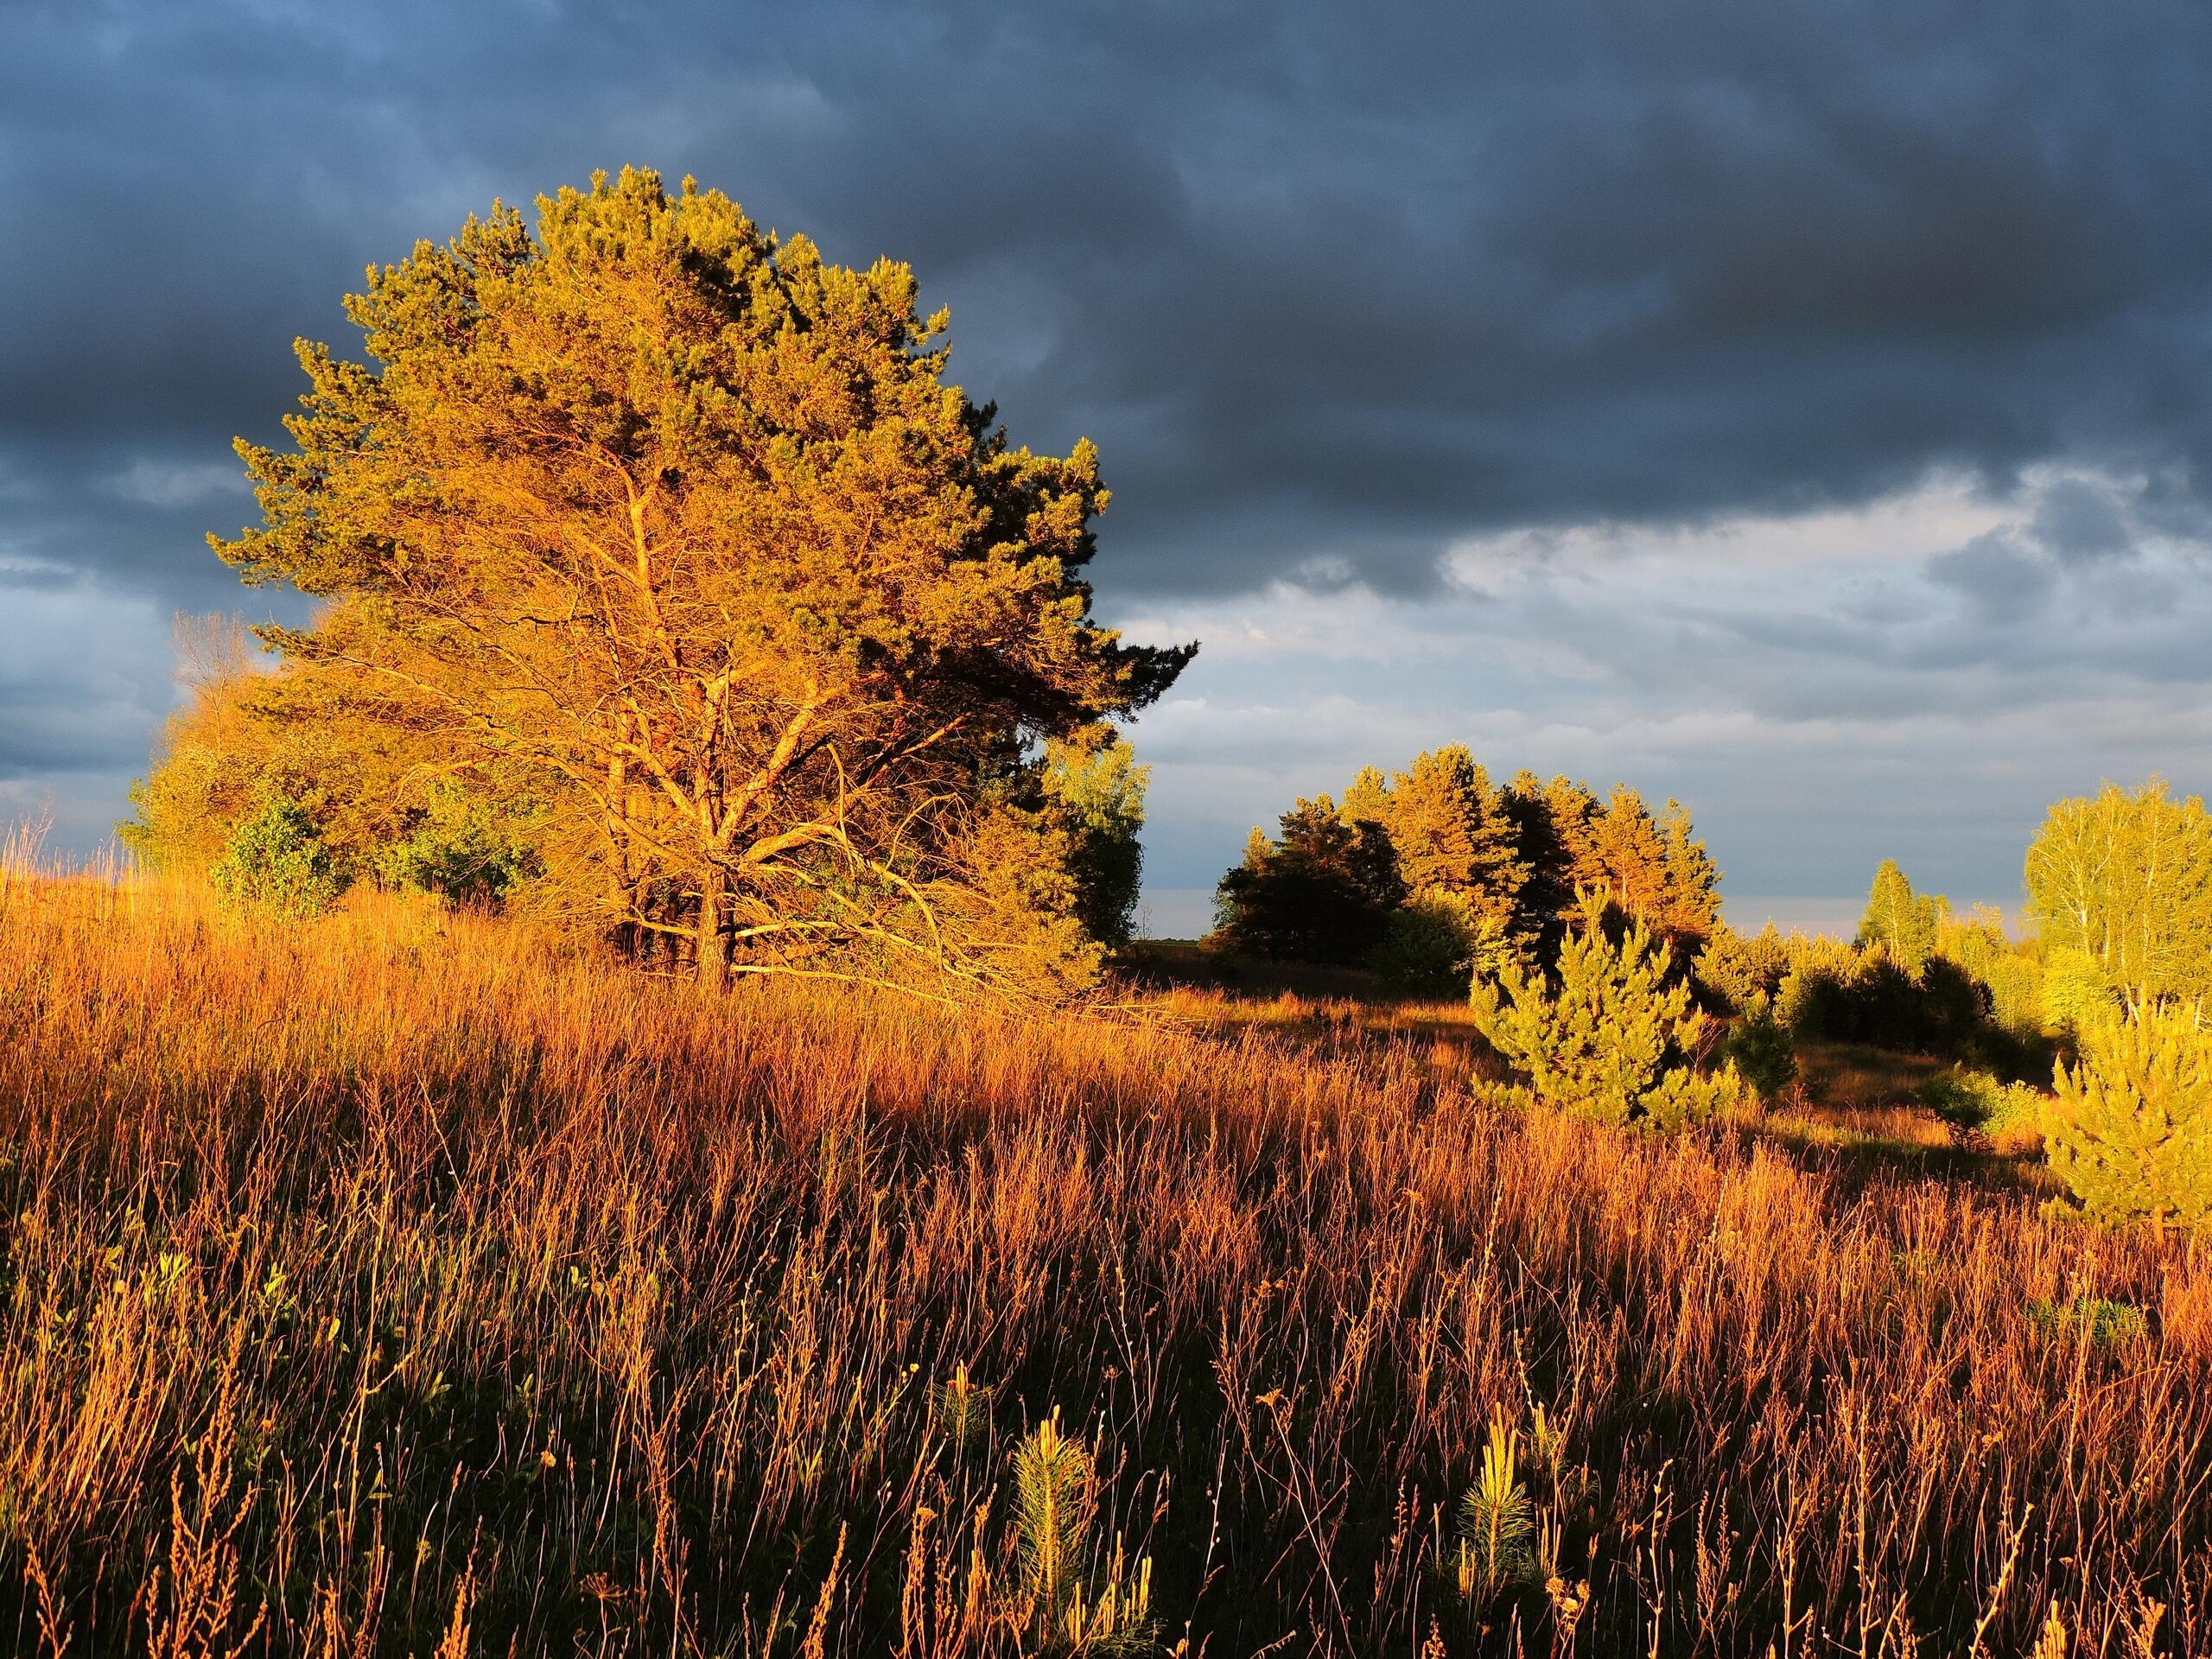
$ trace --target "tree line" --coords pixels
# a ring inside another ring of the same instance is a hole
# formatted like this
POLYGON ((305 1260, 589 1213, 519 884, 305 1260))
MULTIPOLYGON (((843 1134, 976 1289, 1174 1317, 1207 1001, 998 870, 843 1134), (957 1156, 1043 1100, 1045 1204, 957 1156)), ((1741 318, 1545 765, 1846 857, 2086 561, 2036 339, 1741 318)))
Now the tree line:
POLYGON ((1421 753, 1402 772, 1363 768, 1337 801, 1325 794, 1294 804, 1272 838, 1255 828, 1240 863, 1223 876, 1217 891, 1215 942, 1223 949, 1286 961, 1375 967, 1394 987, 1414 995, 1465 995, 1471 975, 1509 960, 1554 955, 1583 892, 1595 892, 1676 950, 1694 950, 1717 925, 1719 873, 1681 806, 1671 799, 1655 815, 1633 787, 1618 785, 1606 798, 1561 775, 1544 783, 1526 771, 1498 786, 1466 747, 1455 745, 1421 753))

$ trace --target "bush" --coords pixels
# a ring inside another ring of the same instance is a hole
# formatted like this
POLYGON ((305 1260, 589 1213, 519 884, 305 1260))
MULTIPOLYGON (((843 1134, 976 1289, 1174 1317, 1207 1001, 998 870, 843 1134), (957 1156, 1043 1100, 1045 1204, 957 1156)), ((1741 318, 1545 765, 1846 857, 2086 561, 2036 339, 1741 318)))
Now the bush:
POLYGON ((1586 891, 1579 899, 1576 922, 1561 944, 1555 992, 1542 976, 1511 965, 1475 982, 1470 998, 1475 1023, 1492 1048, 1528 1077, 1527 1087, 1507 1091, 1511 1099, 1534 1098, 1610 1124, 1675 1130, 1738 1101, 1743 1084, 1732 1064, 1713 1075, 1699 1075, 1694 1065, 1710 1030, 1709 1018, 1694 1007, 1688 981, 1670 982, 1671 951, 1654 945, 1642 922, 1627 925, 1618 944, 1608 936, 1606 907, 1599 895, 1586 891))
POLYGON ((312 915, 330 908, 347 884, 340 862, 321 840, 307 812, 294 802, 276 800, 239 824, 228 838, 210 874, 218 891, 233 902, 262 906, 296 915, 312 915))
POLYGON ((480 803, 451 790, 435 796, 427 814, 406 838, 388 849, 377 861, 378 874, 387 884, 435 894, 451 906, 495 906, 540 867, 535 851, 480 803))
POLYGON ((2082 1027, 2078 1064, 2056 1067, 2056 1100, 2049 1109, 2044 1138, 2050 1164, 2088 1214, 2107 1220, 2146 1218, 2163 1225, 2197 1226, 2212 1216, 2212 1040, 2194 1008, 2160 1005, 2145 1009, 2134 1019, 2082 1027))
POLYGON ((1925 1082, 1914 1090, 1916 1097, 1943 1121, 1960 1131, 1998 1135, 2038 1127, 2044 1101, 2037 1090, 2021 1084, 2003 1082, 1988 1071, 1955 1065, 1925 1082))
POLYGON ((1789 1032, 1776 1017, 1770 1004, 1763 998, 1755 1001, 1727 1034, 1723 1052, 1746 1084, 1763 1099, 1771 1100, 1797 1078, 1798 1065, 1789 1032))
POLYGON ((1465 995, 1471 976, 1474 942, 1466 908, 1439 894, 1417 899, 1392 915, 1382 939, 1370 959, 1370 965, 1392 990, 1408 996, 1443 1000, 1465 995))
POLYGON ((1823 943, 1806 948, 1781 987, 1778 1000, 1783 1020, 1800 1039, 1861 1043, 1903 1052, 1950 1054, 1967 1052, 1986 1026, 1987 995, 1957 963, 1931 957, 1913 974, 1879 945, 1862 949, 1823 943))
POLYGON ((1480 912, 1466 895, 1439 887, 1423 891, 1390 917, 1383 938, 1369 959, 1369 965, 1393 991, 1408 996, 1453 1001, 1466 996, 1475 976, 1492 976, 1504 966, 1520 962, 1520 950, 1504 923, 1497 916, 1480 912))

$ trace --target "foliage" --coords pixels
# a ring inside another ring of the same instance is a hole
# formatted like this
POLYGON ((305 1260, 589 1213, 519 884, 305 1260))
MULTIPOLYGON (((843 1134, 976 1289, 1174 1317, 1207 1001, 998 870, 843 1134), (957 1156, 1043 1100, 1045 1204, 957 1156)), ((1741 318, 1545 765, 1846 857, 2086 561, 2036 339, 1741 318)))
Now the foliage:
POLYGON ((2078 1333, 2080 1339, 2093 1348, 2124 1347, 2142 1340, 2149 1329, 2143 1310, 2130 1304, 2103 1298, 2083 1296, 2063 1302, 2046 1298, 2031 1298, 2023 1309, 2030 1325, 2047 1337, 2064 1338, 2078 1333))
POLYGON ((1461 1603, 1479 1606, 1508 1586, 1527 1580, 1534 1573, 1535 1512, 1528 1488, 1519 1480, 1519 1437, 1500 1414, 1492 1415, 1478 1478, 1461 1500, 1457 1550, 1447 1568, 1452 1586, 1461 1603))
POLYGON ((1126 646, 1090 617, 1090 520, 1108 500, 1087 442, 1062 460, 1017 448, 944 375, 945 316, 919 315, 913 272, 887 259, 859 271, 825 264, 810 241, 762 232, 723 195, 629 170, 538 202, 536 231, 505 206, 371 275, 346 306, 374 367, 301 345, 309 388, 287 453, 240 442, 264 522, 217 549, 252 582, 283 581, 330 602, 313 629, 265 632, 321 683, 320 719, 388 729, 481 767, 526 775, 543 809, 545 880, 633 938, 677 940, 707 985, 736 973, 863 976, 940 994, 1020 985, 1039 930, 1009 918, 1024 947, 1008 953, 988 927, 974 842, 997 830, 996 799, 1035 793, 1036 745, 1079 735, 1156 697, 1191 653, 1126 646))
POLYGON ((1763 1100, 1773 1101, 1797 1077, 1799 1069, 1791 1034, 1774 1014, 1771 1004, 1762 996, 1752 1002, 1728 1030, 1721 1052, 1751 1091, 1763 1100))
POLYGON ((1630 921, 1617 943, 1607 934, 1607 906, 1601 894, 1586 890, 1575 925, 1560 950, 1555 988, 1540 975, 1508 965, 1495 977, 1476 981, 1471 998, 1474 1022, 1491 1047, 1526 1077, 1526 1095, 1605 1123, 1675 1130, 1736 1101, 1741 1083, 1732 1065, 1707 1077, 1694 1070, 1711 1030, 1708 1017, 1693 1007, 1688 982, 1671 980, 1672 952, 1654 944, 1644 923, 1630 921))
POLYGON ((2004 1082, 1988 1071, 1964 1065, 1955 1065, 1930 1077, 1914 1090, 1916 1097, 1942 1120, 1960 1131, 1999 1135, 2039 1128, 2045 1099, 2041 1092, 2024 1084, 2004 1082))
POLYGON ((215 890, 234 902, 294 915, 314 915, 334 906, 348 884, 344 866, 321 839, 312 819, 297 803, 281 799, 272 801, 233 830, 211 873, 215 890))
POLYGON ((1470 1103, 1460 1071, 1255 1031, 1230 1043, 1161 1024, 934 1008, 856 988, 784 982, 706 1006, 507 914, 439 914, 367 891, 331 916, 270 931, 220 925, 203 884, 10 879, 0 929, 0 1624, 35 1651, 41 1606, 73 1657, 148 1653, 148 1623, 187 1624, 173 1587, 227 1579, 187 1569, 228 1532, 238 1593, 218 1653, 268 1615, 251 1654, 448 1654, 460 1600, 472 1654, 700 1653, 1005 1659, 1032 1651, 1007 1453, 989 1427, 1061 1421, 1096 1460, 1090 1609, 1113 1580, 1114 1529, 1151 1568, 1148 1613, 1195 1655, 1421 1653, 1495 1408, 1519 1422, 1539 1583, 1482 1633, 1446 1618, 1445 1650, 1548 1652, 1741 1655, 1858 1652, 1869 1622, 1942 1654, 2023 1652, 2057 1603, 2088 1653, 2128 1653, 2145 1601, 2173 1608, 2158 1652, 2212 1653, 2212 1258, 2146 1228, 2102 1233, 1955 1179, 1864 1172, 1728 1135, 1654 1139, 1470 1103), (2021 1307, 2089 1294, 2145 1310, 2148 1331, 2125 1353, 2046 1340, 2021 1307), (979 1405, 962 1451, 943 1401, 963 1368, 979 1405))
POLYGON ((1075 884, 1074 909, 1090 938, 1103 945, 1118 947, 1128 944, 1141 894, 1143 855, 1141 837, 1150 768, 1136 764, 1128 740, 1115 736, 1088 746, 1056 741, 1047 745, 1042 781, 1045 794, 1067 822, 1073 842, 1069 868, 1075 884))
POLYGON ((2094 956, 2080 948, 2046 941, 2040 983, 2041 999, 2046 1027, 2060 1033, 2075 1037, 2086 1030, 2110 1025, 2123 1016, 2122 996, 2094 956))
MULTIPOLYGON (((2052 961, 2078 977, 2086 965, 2111 995, 2136 1005, 2167 997, 2196 998, 2212 989, 2212 822, 2198 797, 2175 801, 2155 777, 2133 796, 2107 782, 2095 797, 2063 800, 2052 807, 2026 855, 2025 880, 2029 905, 2052 961)), ((2069 983, 2063 996, 2076 1009, 2093 1001, 2069 983)))
POLYGON ((1770 921, 1758 935, 1745 935, 1719 922, 1694 960, 1694 975, 1700 987, 1723 1008, 1730 1013, 1745 1011, 1764 1001, 1772 1002, 1792 966, 1791 942, 1784 939, 1770 921))
POLYGON ((1381 944, 1406 893, 1388 836, 1373 823, 1347 823, 1327 795, 1301 801, 1280 819, 1280 836, 1272 842, 1255 829, 1242 862, 1224 875, 1217 887, 1215 941, 1224 950, 1280 960, 1351 965, 1362 963, 1381 944))
POLYGON ((2212 1039, 2194 1006, 2154 1003, 2126 1020, 2082 1027, 2077 1064, 2056 1068, 2056 1098, 2045 1116, 2045 1147, 2051 1166, 2088 1214, 2108 1221, 2143 1217, 2159 1224, 2196 1228, 2212 1217, 2212 1039))
POLYGON ((1281 959, 1351 964, 1372 950, 1388 982, 1418 995, 1455 993, 1465 985, 1461 961, 1486 973, 1505 960, 1552 960, 1573 920, 1579 891, 1592 888, 1686 956, 1719 929, 1717 871, 1678 803, 1655 817, 1635 790, 1620 785, 1606 802, 1562 776, 1544 785, 1525 772, 1501 790, 1463 745, 1420 753, 1408 769, 1388 775, 1372 766, 1357 773, 1338 803, 1300 801, 1283 823, 1318 808, 1333 807, 1350 833, 1340 848, 1325 845, 1320 826, 1300 823, 1300 836, 1316 850, 1308 861, 1337 871, 1314 894, 1330 918, 1302 929, 1287 914, 1294 903, 1287 882, 1304 868, 1255 830, 1243 861, 1217 888, 1218 943, 1281 959), (1453 915, 1468 944, 1455 950, 1448 940, 1453 915), (1388 859, 1389 876, 1352 872, 1353 862, 1379 868, 1388 859))
POLYGON ((1405 997, 1433 1000, 1454 999, 1464 995, 1472 972, 1473 922, 1465 909, 1441 893, 1414 898, 1389 916, 1382 938, 1368 962, 1390 991, 1405 997))
POLYGON ((1860 946, 1879 946, 1905 973, 1917 977, 1936 950, 1939 934, 1950 915, 1948 901, 1941 895, 1919 895, 1895 861, 1885 860, 1878 868, 1857 938, 1860 946))
POLYGON ((2001 916, 1979 906, 1966 918, 1945 919, 1938 928, 1936 952, 1963 970, 1988 993, 1991 1019, 1999 1028, 2018 1039, 2033 1039, 2047 1033, 2043 957, 2039 940, 2017 945, 2006 938, 2001 916))
POLYGON ((1808 940, 1793 951, 1794 964, 1780 987, 1776 1004, 1779 1016, 1800 1039, 1864 1043, 1913 1053, 1955 1054, 1968 1052, 1985 1027, 1986 995, 1963 970, 1939 956, 1927 958, 1915 975, 1878 944, 1862 948, 1824 940, 1808 940))
POLYGON ((498 812, 492 804, 450 785, 431 791, 428 804, 405 837, 386 849, 375 862, 378 876, 389 885, 435 895, 449 906, 495 906, 541 868, 537 855, 521 823, 498 812))
POLYGON ((1430 1000, 1464 1001, 1474 976, 1497 974, 1503 966, 1520 961, 1519 948, 1502 918, 1449 889, 1432 888, 1415 894, 1391 915, 1383 938, 1368 960, 1387 988, 1404 996, 1430 1000))
POLYGON ((1024 1439, 1013 1453, 1013 1511, 1024 1599, 1037 1651, 1051 1654, 1116 1655, 1140 1651, 1150 1647, 1150 1562, 1140 1560, 1132 1573, 1119 1554, 1107 1564, 1103 1585, 1093 1592, 1099 1478, 1090 1449, 1061 1431, 1057 1410, 1024 1439))
POLYGON ((212 870, 232 834, 273 800, 293 801, 313 820, 319 838, 335 857, 353 867, 370 868, 418 820, 424 804, 423 779, 441 774, 435 758, 399 732, 334 717, 322 679, 294 665, 264 663, 234 617, 180 617, 176 644, 187 701, 165 724, 156 766, 130 792, 136 815, 117 827, 122 839, 142 860, 163 868, 200 874, 212 870))
POLYGON ((1719 925, 1718 871, 1694 831, 1688 813, 1674 800, 1656 818, 1636 790, 1618 784, 1603 804, 1587 786, 1560 775, 1546 784, 1522 772, 1505 790, 1504 810, 1516 826, 1519 855, 1532 873, 1521 895, 1519 930, 1548 957, 1571 927, 1582 891, 1595 890, 1685 956, 1696 950, 1719 925))
POLYGON ((1484 769, 1464 746, 1454 745, 1417 755, 1410 766, 1386 781, 1376 768, 1364 769, 1345 792, 1340 810, 1348 822, 1379 823, 1394 852, 1400 877, 1417 899, 1440 899, 1465 915, 1470 933, 1500 938, 1510 930, 1528 868, 1517 856, 1516 829, 1484 769))

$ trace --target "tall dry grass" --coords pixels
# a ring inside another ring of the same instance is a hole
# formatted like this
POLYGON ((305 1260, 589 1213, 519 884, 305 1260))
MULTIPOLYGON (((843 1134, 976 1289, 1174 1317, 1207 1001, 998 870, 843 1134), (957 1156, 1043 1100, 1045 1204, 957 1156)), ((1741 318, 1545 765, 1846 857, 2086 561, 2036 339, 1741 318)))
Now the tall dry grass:
POLYGON ((2023 1197, 1827 1173, 1728 1135, 1666 1143, 1476 1110, 1408 1043, 1336 1056, 1110 1023, 954 1020, 852 995, 756 988, 717 1007, 486 923, 378 908, 297 930, 254 927, 175 890, 18 874, 0 885, 0 1639, 26 1651, 98 1653, 958 1655, 1152 1643, 1213 1653, 1920 1654, 2212 1651, 2206 1432, 2212 1409, 2212 1270, 2183 1247, 2043 1219, 2023 1197), (1039 1605, 1037 1471, 1063 1471, 1052 1560, 1080 1603, 1039 1605), (2093 1294, 2146 1308, 2147 1331, 2024 1313, 2093 1294))

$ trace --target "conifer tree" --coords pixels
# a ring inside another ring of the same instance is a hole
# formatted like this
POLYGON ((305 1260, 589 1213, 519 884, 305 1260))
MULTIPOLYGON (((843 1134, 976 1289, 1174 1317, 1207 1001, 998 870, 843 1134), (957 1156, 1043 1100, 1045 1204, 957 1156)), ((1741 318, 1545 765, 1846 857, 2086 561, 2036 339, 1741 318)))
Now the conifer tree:
POLYGON ((1326 794, 1300 802, 1280 819, 1280 838, 1272 842, 1256 827, 1250 835, 1243 861, 1224 875, 1217 888, 1215 939, 1228 950, 1283 960, 1342 965, 1361 964, 1387 934, 1392 916, 1408 896, 1387 833, 1373 822, 1349 823, 1326 794))
POLYGON ((1471 914, 1509 925, 1528 872, 1517 856, 1515 830, 1484 771, 1464 746, 1454 745, 1418 755, 1408 770, 1395 774, 1382 801, 1382 820, 1389 834, 1402 877, 1412 893, 1453 895, 1471 914))
POLYGON ((1592 792, 1561 774, 1546 783, 1525 770, 1516 776, 1504 791, 1503 810, 1515 828, 1516 858, 1529 872, 1518 897, 1515 932, 1546 957, 1556 950, 1567 918, 1574 909, 1578 879, 1592 872, 1592 823, 1602 809, 1592 792))
POLYGON ((1169 684, 1191 652, 1126 646, 1090 617, 1091 519, 1108 500, 1087 442, 1061 459, 1018 448, 944 375, 945 317, 920 315, 912 270, 886 259, 861 271, 830 265, 806 238, 765 233, 721 194, 631 171, 539 201, 536 230, 505 207, 371 276, 346 309, 366 338, 367 365, 301 342, 309 387, 286 451, 240 443, 264 522, 217 549, 252 582, 285 582, 331 602, 315 626, 269 635, 318 679, 334 719, 398 729, 479 777, 526 775, 544 805, 549 873, 612 925, 682 940, 709 988, 730 970, 1006 984, 1065 933, 1053 916, 1000 908, 1065 888, 1042 863, 1067 837, 1039 812, 1037 751, 1140 708, 1169 684))
POLYGON ((1672 974, 1672 954, 1640 920, 1627 918, 1617 939, 1608 933, 1608 902, 1596 889, 1583 890, 1557 960, 1556 982, 1514 965, 1475 982, 1471 1002, 1475 1023, 1491 1046, 1527 1080, 1510 1094, 1562 1108, 1609 1124, 1674 1130, 1735 1102, 1742 1090, 1732 1064, 1707 1077, 1694 1069, 1712 1035, 1709 1019, 1693 1006, 1690 984, 1672 974))
POLYGON ((2144 1217, 2161 1224, 2201 1226, 2212 1218, 2212 1041, 2195 1006, 2164 1003, 2141 1008, 2133 1018, 2093 1023, 2082 1028, 2079 1064, 2056 1068, 2056 1098, 2045 1115, 2045 1147, 2051 1166, 2089 1213, 2109 1221, 2144 1217))
POLYGON ((1583 889, 1594 889, 1645 924, 1679 951, 1694 951, 1712 932, 1718 921, 1717 871, 1680 804, 1669 800, 1662 817, 1654 817, 1638 791, 1624 783, 1602 804, 1588 787, 1560 776, 1543 785, 1524 772, 1505 791, 1503 810, 1516 828, 1518 857, 1529 873, 1521 895, 1517 930, 1547 953, 1556 948, 1583 889))

